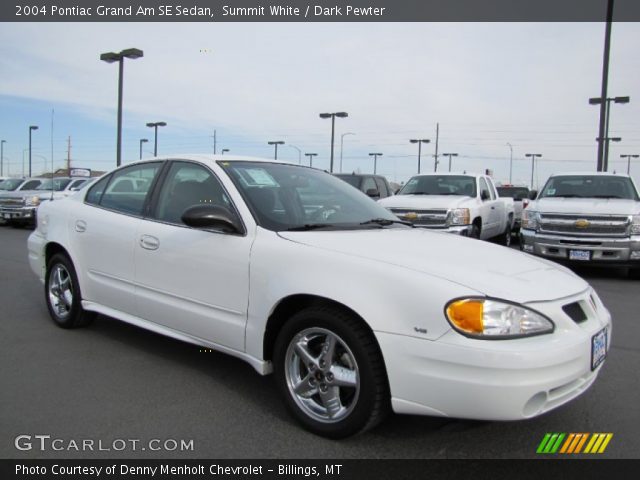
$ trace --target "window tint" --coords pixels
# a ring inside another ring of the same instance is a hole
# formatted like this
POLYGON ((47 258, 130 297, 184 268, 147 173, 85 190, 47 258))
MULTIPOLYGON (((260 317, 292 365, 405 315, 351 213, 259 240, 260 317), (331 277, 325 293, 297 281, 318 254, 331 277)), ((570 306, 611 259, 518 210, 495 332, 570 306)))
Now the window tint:
POLYGON ((371 189, 377 189, 377 187, 373 178, 371 177, 365 177, 363 180, 361 190, 365 193, 366 193, 371 189))
POLYGON ((106 186, 110 179, 110 175, 107 175, 94 184, 89 190, 85 198, 85 202, 89 204, 95 205, 99 205, 101 198, 106 186))
MULTIPOLYGON (((146 163, 144 164, 136 165, 114 172, 110 177, 105 190, 102 194, 98 204, 102 207, 128 214, 135 215, 142 215, 145 201, 153 180, 159 171, 161 163, 146 163)), ((102 179, 90 191, 86 201, 90 203, 89 196, 93 194, 97 195, 102 179)))
POLYGON ((491 198, 491 194, 488 186, 487 183, 484 178, 480 177, 479 182, 481 194, 481 196, 483 192, 487 192, 486 193, 487 198, 491 198))
POLYGON ((26 182, 25 183, 19 190, 21 191, 32 190, 36 189, 42 182, 40 181, 42 180, 31 180, 26 182))
POLYGON ((386 182, 381 178, 375 178, 375 181, 377 185, 380 195, 381 198, 389 196, 389 194, 386 186, 386 182))
POLYGON ((88 181, 86 179, 82 179, 80 180, 75 180, 69 187, 69 189, 79 188, 81 186, 88 181))
POLYGON ((170 223, 183 224, 181 218, 185 210, 194 205, 205 204, 222 206, 231 209, 231 203, 219 181, 210 170, 201 165, 187 162, 174 162, 171 167, 160 191, 154 218, 170 223))

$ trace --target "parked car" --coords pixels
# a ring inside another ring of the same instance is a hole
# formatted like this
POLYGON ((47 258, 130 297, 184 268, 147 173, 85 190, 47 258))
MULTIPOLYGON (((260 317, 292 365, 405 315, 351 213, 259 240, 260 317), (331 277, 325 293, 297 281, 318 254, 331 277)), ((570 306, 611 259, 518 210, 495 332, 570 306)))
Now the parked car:
POLYGON ((38 206, 43 202, 49 200, 56 200, 70 195, 81 188, 82 185, 86 183, 88 179, 84 178, 66 178, 61 177, 52 179, 39 179, 39 184, 33 188, 28 190, 24 187, 13 193, 0 197, 0 214, 7 223, 14 226, 23 225, 35 225, 38 206))
POLYGON ((0 224, 7 224, 12 217, 13 208, 20 207, 22 206, 22 192, 32 191, 42 183, 42 179, 32 178, 9 178, 0 183, 0 224))
POLYGON ((120 167, 77 194, 39 207, 37 228, 28 239, 29 266, 44 284, 44 298, 53 321, 63 329, 84 326, 100 313, 164 335, 233 355, 251 364, 262 376, 273 372, 285 405, 303 426, 320 435, 339 438, 372 428, 390 408, 400 413, 492 420, 511 420, 532 418, 566 403, 585 392, 600 372, 611 337, 611 316, 593 289, 569 270, 515 250, 408 226, 366 195, 322 170, 268 160, 205 155, 142 161, 120 167), (126 178, 150 178, 145 190, 121 192, 112 188, 126 178), (326 205, 314 203, 330 191, 326 205))
POLYGON ((388 181, 384 176, 371 174, 358 174, 354 173, 350 174, 341 173, 339 174, 333 174, 337 177, 352 185, 372 198, 377 199, 385 198, 394 194, 393 190, 388 181))
POLYGON ((410 222, 416 226, 482 239, 497 238, 504 245, 510 245, 512 228, 514 220, 514 208, 512 199, 499 197, 491 176, 483 175, 448 173, 419 174, 411 178, 395 196, 380 201, 380 203, 401 219, 410 222))
POLYGON ((640 276, 640 201, 638 190, 630 176, 622 174, 581 172, 555 174, 549 178, 538 196, 536 191, 530 192, 533 200, 524 212, 521 234, 521 249, 530 253, 555 260, 581 264, 618 266, 629 267, 631 276, 640 276))
POLYGON ((518 232, 521 226, 522 213, 529 203, 529 188, 525 186, 503 185, 499 185, 497 188, 499 196, 513 198, 514 206, 514 220, 513 231, 518 232))

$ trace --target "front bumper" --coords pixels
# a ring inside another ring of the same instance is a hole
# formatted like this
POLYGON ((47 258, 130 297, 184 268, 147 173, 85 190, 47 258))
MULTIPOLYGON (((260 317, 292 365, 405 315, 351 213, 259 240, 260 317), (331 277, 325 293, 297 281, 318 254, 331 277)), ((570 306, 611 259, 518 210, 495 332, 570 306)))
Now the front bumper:
POLYGON ((428 229, 434 231, 445 233, 455 234, 463 236, 468 236, 471 229, 471 225, 452 226, 446 227, 432 227, 420 225, 415 225, 416 228, 421 228, 428 229))
POLYGON ((0 207, 0 218, 7 222, 12 222, 35 223, 37 207, 24 207, 16 208, 0 207))
POLYGON ((452 330, 435 341, 380 332, 375 332, 385 360, 391 390, 393 411, 400 413, 486 420, 517 420, 535 417, 570 401, 586 391, 595 380, 603 364, 591 370, 591 338, 605 327, 608 332, 608 351, 611 339, 611 320, 609 312, 600 304, 597 312, 591 308, 587 321, 577 324, 568 318, 560 307, 576 298, 557 302, 541 302, 534 307, 556 322, 556 330, 550 334, 527 338, 508 340, 482 340, 467 338, 452 330))
POLYGON ((532 230, 522 229, 520 233, 520 244, 523 251, 554 260, 576 263, 601 264, 615 266, 625 266, 640 267, 640 236, 634 236, 623 238, 591 237, 583 237, 579 238, 538 233, 532 230), (569 255, 570 250, 580 250, 589 252, 589 260, 570 260, 569 255))

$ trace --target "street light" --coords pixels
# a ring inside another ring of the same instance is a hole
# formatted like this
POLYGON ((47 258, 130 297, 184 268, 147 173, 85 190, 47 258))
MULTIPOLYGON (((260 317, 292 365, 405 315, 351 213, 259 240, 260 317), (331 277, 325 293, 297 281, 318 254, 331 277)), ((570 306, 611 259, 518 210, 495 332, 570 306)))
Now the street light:
POLYGON ((29 126, 29 176, 30 178, 32 174, 32 131, 36 130, 40 127, 36 126, 31 125, 33 126, 29 126))
MULTIPOLYGON (((619 142, 621 141, 621 137, 606 137, 604 138, 605 144, 604 142, 605 148, 605 152, 603 164, 603 171, 608 171, 608 157, 609 143, 612 142, 619 142)), ((596 137, 596 141, 600 143, 600 139, 596 137)), ((608 114, 607 116, 607 125, 608 123, 608 114)))
POLYGON ((300 148, 294 145, 290 144, 288 146, 297 150, 298 152, 298 159, 300 165, 301 163, 301 155, 302 153, 300 148))
POLYGON ((512 176, 513 156, 513 149, 512 145, 508 142, 506 144, 510 149, 510 155, 509 174, 509 184, 512 185, 512 176))
POLYGON ((274 145, 274 158, 276 161, 278 157, 277 155, 278 149, 278 145, 283 145, 286 143, 283 141, 268 141, 267 143, 270 145, 274 145))
POLYGON ((452 164, 452 157, 456 157, 459 155, 456 153, 445 153, 441 154, 444 156, 448 156, 449 158, 449 167, 448 171, 451 172, 452 164))
POLYGON ((330 173, 333 173, 334 153, 334 145, 335 123, 335 117, 341 118, 345 118, 349 116, 347 112, 335 112, 333 113, 320 113, 319 117, 323 119, 331 118, 332 122, 331 135, 331 144, 330 167, 330 173))
POLYGON ((3 176, 3 164, 4 158, 3 151, 4 145, 6 142, 6 140, 0 140, 0 176, 3 176))
POLYGON ((139 159, 142 159, 142 144, 148 142, 148 139, 144 138, 139 140, 139 159))
POLYGON ((417 143, 418 145, 418 174, 420 174, 421 166, 421 144, 424 143, 430 143, 430 139, 409 139, 410 143, 417 143))
POLYGON ((304 155, 309 157, 309 166, 312 167, 312 163, 314 155, 315 156, 317 156, 317 153, 304 153, 306 154, 304 155))
POLYGON ((158 156, 157 155, 157 149, 158 131, 158 127, 163 127, 167 125, 167 124, 168 123, 160 121, 162 122, 152 122, 146 123, 146 127, 154 128, 154 157, 158 156))
POLYGON ((369 153, 369 156, 373 156, 374 158, 374 174, 378 173, 377 172, 377 157, 379 156, 383 156, 383 154, 381 153, 369 153))
POLYGON ((630 174, 630 170, 631 158, 639 158, 640 156, 640 155, 634 154, 621 154, 620 157, 623 158, 627 158, 628 162, 627 168, 627 172, 628 176, 630 174))
POLYGON ((526 153, 524 157, 531 157, 532 159, 532 163, 531 180, 531 184, 530 188, 533 189, 534 176, 535 158, 538 157, 543 157, 541 156, 543 155, 539 154, 526 153))
POLYGON ((226 148, 225 148, 221 150, 221 154, 224 155, 225 152, 229 152, 230 150, 226 148))
MULTIPOLYGON (((600 137, 597 138, 599 151, 599 160, 602 155, 602 162, 598 164, 598 171, 608 171, 608 160, 609 148, 608 144, 610 111, 610 102, 623 104, 630 103, 630 96, 619 96, 617 97, 607 97, 605 100, 605 128, 604 137, 605 143, 603 147, 600 137)), ((602 105, 602 97, 589 98, 589 105, 602 105)))
POLYGON ((117 53, 111 52, 100 54, 100 60, 110 63, 119 62, 118 95, 117 129, 117 166, 121 165, 122 130, 122 110, 123 88, 123 72, 124 58, 135 59, 143 57, 143 51, 135 48, 130 48, 117 53))
POLYGON ((345 133, 344 132, 341 136, 341 140, 340 159, 340 173, 342 173, 343 169, 343 146, 344 136, 349 135, 355 135, 355 133, 349 132, 345 133))

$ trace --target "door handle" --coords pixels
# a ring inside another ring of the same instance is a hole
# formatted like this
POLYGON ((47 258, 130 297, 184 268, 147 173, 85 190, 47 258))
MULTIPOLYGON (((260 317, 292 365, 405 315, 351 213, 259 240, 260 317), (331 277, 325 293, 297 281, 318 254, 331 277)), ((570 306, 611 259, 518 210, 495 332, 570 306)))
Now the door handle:
POLYGON ((86 222, 82 220, 77 220, 75 223, 75 227, 74 227, 76 232, 82 233, 86 231, 86 222))
POLYGON ((148 235, 142 235, 139 242, 141 247, 148 250, 156 250, 159 248, 160 244, 159 239, 155 237, 148 235))
POLYGON ((491 209, 494 210, 495 210, 495 206, 492 206, 491 209))

